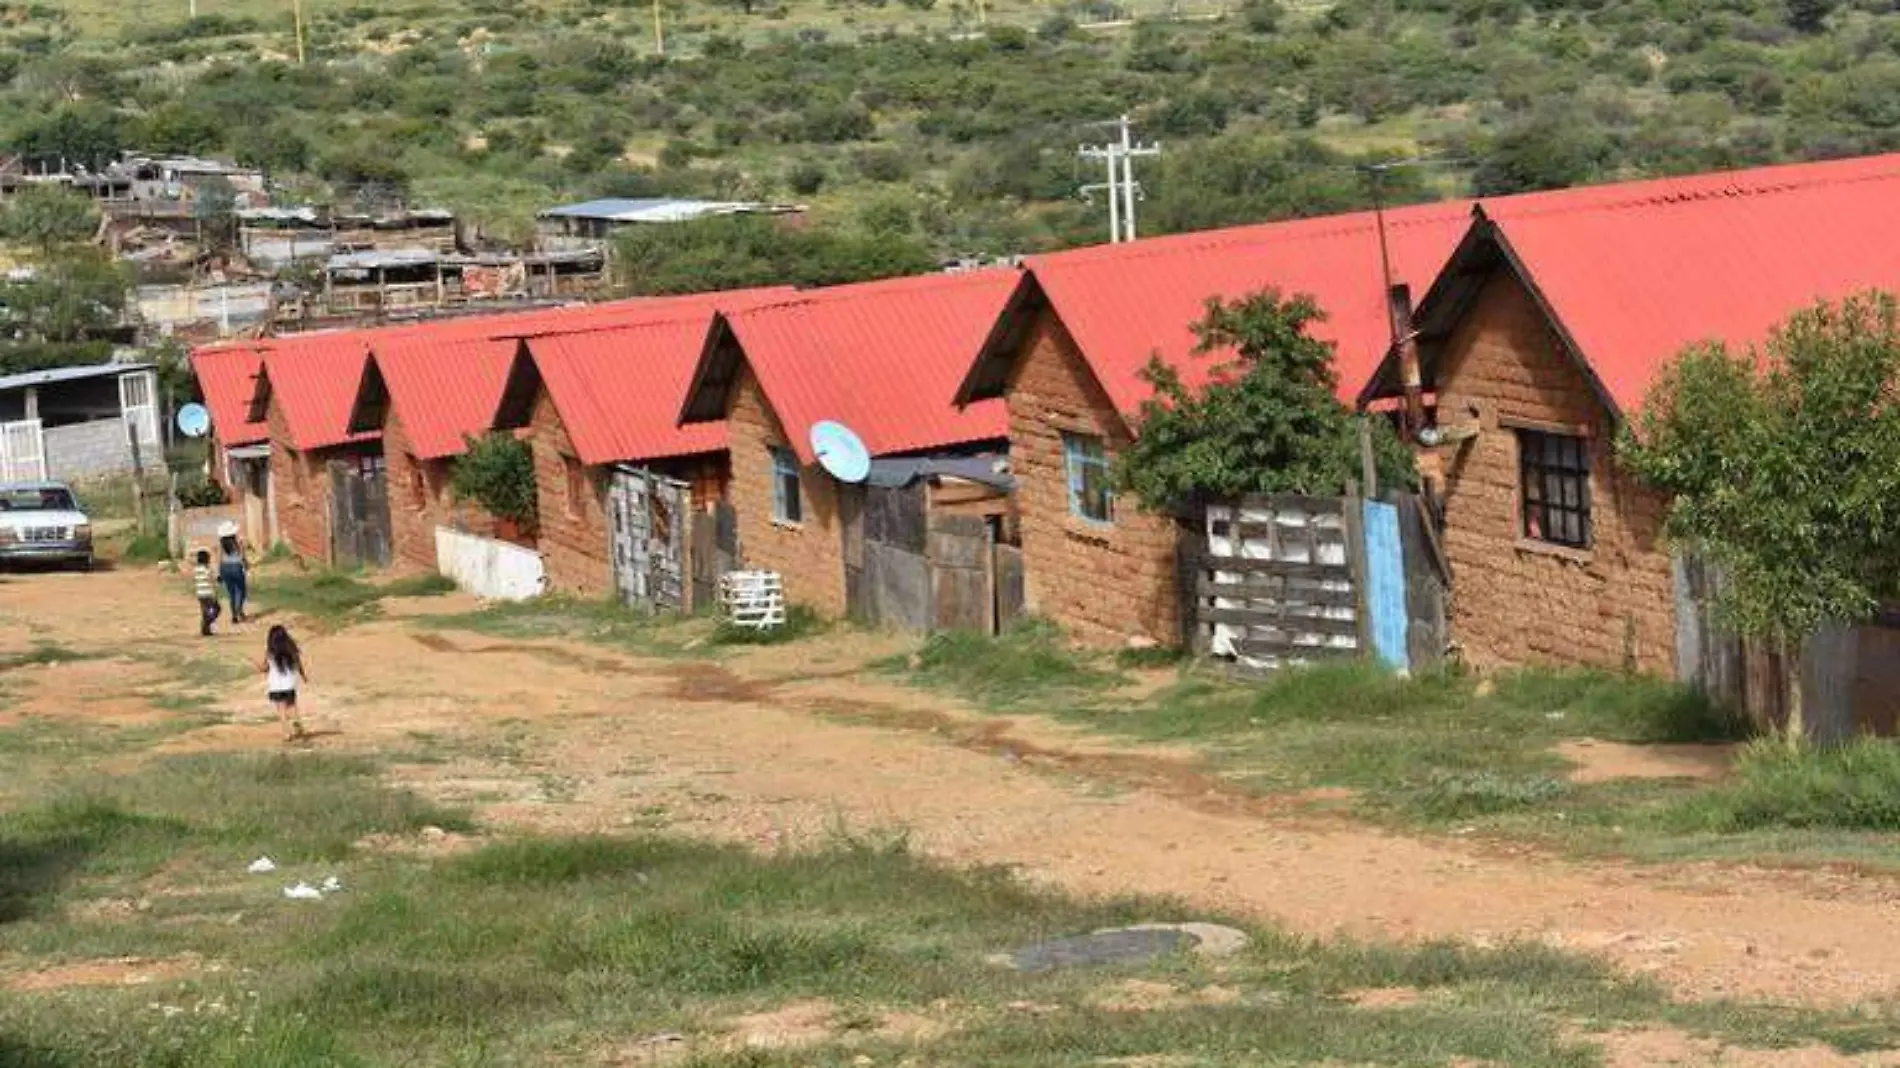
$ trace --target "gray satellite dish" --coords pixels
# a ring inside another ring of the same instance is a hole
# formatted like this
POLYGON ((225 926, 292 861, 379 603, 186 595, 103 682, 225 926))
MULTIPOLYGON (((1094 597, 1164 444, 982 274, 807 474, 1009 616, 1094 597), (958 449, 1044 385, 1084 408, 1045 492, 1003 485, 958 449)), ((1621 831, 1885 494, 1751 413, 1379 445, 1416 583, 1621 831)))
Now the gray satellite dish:
POLYGON ((866 447, 857 434, 841 423, 826 420, 813 424, 809 433, 810 444, 818 463, 835 478, 845 483, 861 483, 869 476, 870 456, 866 447))

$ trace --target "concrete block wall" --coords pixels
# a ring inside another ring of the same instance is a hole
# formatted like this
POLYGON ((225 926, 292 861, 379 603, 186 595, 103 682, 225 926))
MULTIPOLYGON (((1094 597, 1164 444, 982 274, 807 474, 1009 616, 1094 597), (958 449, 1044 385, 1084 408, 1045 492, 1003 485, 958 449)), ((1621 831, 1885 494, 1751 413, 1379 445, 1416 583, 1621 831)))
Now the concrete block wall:
POLYGON ((1180 531, 1174 520, 1144 512, 1131 497, 1117 496, 1109 525, 1094 524, 1071 515, 1062 433, 1069 432, 1100 436, 1111 459, 1132 440, 1127 427, 1056 316, 1046 309, 1030 332, 1016 362, 1008 394, 1011 469, 1016 480, 1028 609, 1060 624, 1076 640, 1096 645, 1123 644, 1133 637, 1174 645, 1182 640, 1177 568, 1180 531))
POLYGON ((728 418, 731 469, 730 496, 737 517, 740 559, 744 568, 777 571, 782 577, 788 602, 808 605, 827 615, 841 618, 846 612, 842 538, 835 485, 831 477, 813 464, 800 469, 803 517, 797 525, 775 522, 771 447, 789 447, 789 440, 753 374, 746 368, 737 384, 728 418))
MULTIPOLYGON (((128 473, 135 469, 126 426, 122 419, 110 418, 46 428, 42 432, 47 473, 50 478, 64 480, 128 473)), ((164 459, 161 449, 149 448, 141 460, 148 470, 164 471, 164 459)))
POLYGON ((1674 588, 1670 558, 1659 534, 1665 502, 1620 471, 1613 458, 1614 424, 1608 410, 1567 353, 1531 295, 1511 272, 1501 271, 1491 279, 1439 354, 1438 419, 1443 426, 1477 419, 1481 429, 1475 438, 1440 449, 1445 475, 1445 546, 1454 574, 1450 604, 1451 637, 1475 667, 1537 663, 1602 667, 1673 675, 1676 655, 1674 588), (1519 456, 1515 426, 1576 428, 1588 437, 1593 541, 1588 550, 1569 550, 1521 537, 1519 456))

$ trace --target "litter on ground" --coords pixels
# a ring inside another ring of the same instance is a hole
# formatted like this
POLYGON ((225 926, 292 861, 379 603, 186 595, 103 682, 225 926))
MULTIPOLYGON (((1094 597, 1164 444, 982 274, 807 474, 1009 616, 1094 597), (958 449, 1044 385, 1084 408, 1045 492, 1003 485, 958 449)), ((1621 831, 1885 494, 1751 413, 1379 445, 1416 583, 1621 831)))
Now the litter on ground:
POLYGON ((266 855, 252 862, 246 870, 251 874, 267 874, 276 871, 276 864, 266 855))

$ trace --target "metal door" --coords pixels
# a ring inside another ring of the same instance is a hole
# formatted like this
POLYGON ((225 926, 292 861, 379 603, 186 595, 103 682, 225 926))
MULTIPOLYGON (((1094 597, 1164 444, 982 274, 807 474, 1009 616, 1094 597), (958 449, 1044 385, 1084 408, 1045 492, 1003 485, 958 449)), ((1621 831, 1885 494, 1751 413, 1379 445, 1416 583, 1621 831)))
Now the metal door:
POLYGON ((47 478, 42 425, 38 419, 0 424, 0 482, 40 481, 47 478))
POLYGON ((687 517, 690 501, 690 485, 646 470, 622 468, 614 471, 608 496, 613 574, 616 592, 624 604, 656 610, 678 610, 684 607, 687 540, 687 517))
POLYGON ((331 461, 332 556, 336 567, 388 567, 390 560, 390 524, 384 461, 381 455, 331 461))
POLYGON ((121 402, 121 413, 128 432, 128 440, 140 456, 153 456, 160 442, 159 425, 156 401, 156 381, 154 372, 146 371, 123 375, 118 379, 121 402))

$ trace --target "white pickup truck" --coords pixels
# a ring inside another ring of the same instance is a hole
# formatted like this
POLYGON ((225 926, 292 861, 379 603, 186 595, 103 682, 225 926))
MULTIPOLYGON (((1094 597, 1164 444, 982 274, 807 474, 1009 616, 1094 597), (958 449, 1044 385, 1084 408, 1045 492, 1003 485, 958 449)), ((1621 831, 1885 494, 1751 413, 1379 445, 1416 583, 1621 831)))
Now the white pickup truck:
POLYGON ((0 565, 29 561, 59 563, 90 569, 93 562, 92 528, 88 516, 81 511, 71 490, 63 484, 55 482, 28 482, 24 483, 0 483, 0 565))

